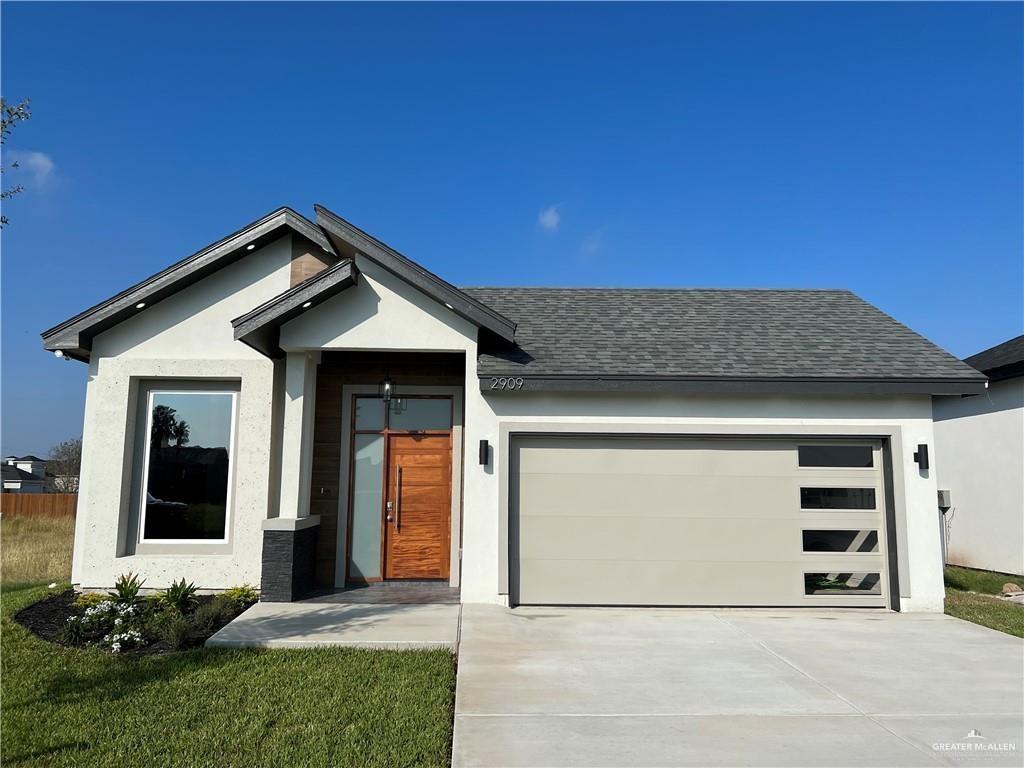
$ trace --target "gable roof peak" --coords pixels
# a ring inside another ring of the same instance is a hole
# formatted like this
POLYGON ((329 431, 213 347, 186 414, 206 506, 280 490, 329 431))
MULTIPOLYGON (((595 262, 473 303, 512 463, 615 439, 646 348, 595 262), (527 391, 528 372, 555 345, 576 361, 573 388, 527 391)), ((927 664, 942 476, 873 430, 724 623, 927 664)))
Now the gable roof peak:
POLYGON ((325 232, 339 254, 352 258, 359 254, 385 269, 466 320, 506 341, 514 340, 516 323, 467 293, 445 281, 419 264, 406 257, 383 242, 362 230, 318 203, 314 205, 317 223, 325 232))
POLYGON ((44 348, 81 361, 89 361, 94 336, 133 316, 139 303, 149 306, 197 282, 213 272, 236 261, 244 255, 277 239, 288 231, 306 238, 332 257, 338 258, 328 238, 318 226, 288 206, 281 206, 239 229, 115 295, 41 333, 44 348))

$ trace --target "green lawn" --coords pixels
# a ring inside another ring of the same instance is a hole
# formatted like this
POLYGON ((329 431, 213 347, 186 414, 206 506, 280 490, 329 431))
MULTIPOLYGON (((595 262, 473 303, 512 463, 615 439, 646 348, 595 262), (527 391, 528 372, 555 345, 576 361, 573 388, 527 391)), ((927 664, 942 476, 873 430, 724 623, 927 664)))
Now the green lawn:
POLYGON ((120 657, 93 650, 66 649, 38 639, 11 619, 14 612, 49 593, 45 586, 24 586, 26 580, 56 580, 67 586, 71 526, 66 522, 2 521, 4 585, 0 607, 0 695, 0 745, 4 766, 161 766, 269 766, 442 766, 450 763, 455 677, 453 656, 445 650, 396 652, 342 649, 273 651, 202 649, 161 656, 120 657))
POLYGON ((947 614, 1019 637, 1024 637, 1024 606, 1009 603, 996 597, 1005 583, 1011 582, 1024 586, 1024 576, 976 570, 948 565, 945 569, 946 599, 945 610, 947 614))

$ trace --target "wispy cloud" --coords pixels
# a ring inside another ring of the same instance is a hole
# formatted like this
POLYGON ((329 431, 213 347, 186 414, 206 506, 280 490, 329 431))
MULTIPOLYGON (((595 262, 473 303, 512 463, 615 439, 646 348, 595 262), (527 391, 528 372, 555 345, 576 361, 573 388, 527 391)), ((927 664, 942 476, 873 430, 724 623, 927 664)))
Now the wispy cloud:
POLYGON ((604 236, 602 230, 597 230, 585 237, 582 241, 579 248, 581 253, 587 255, 591 255, 600 251, 604 246, 604 236))
POLYGON ((17 181, 38 188, 46 185, 48 181, 52 178, 55 171, 55 164, 52 158, 47 154, 42 152, 26 150, 8 150, 4 152, 6 165, 12 165, 16 163, 18 167, 15 173, 21 172, 27 175, 17 181))
POLYGON ((541 210, 538 215, 538 226, 545 231, 552 232, 558 231, 561 221, 561 216, 558 205, 551 205, 541 210))

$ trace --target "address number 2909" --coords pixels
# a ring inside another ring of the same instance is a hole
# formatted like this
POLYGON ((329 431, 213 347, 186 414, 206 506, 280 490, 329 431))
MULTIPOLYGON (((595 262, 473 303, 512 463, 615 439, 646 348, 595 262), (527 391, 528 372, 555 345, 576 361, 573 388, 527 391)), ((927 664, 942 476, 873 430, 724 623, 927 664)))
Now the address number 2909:
POLYGON ((523 389, 525 380, 521 377, 492 377, 490 390, 506 390, 510 391, 523 389))

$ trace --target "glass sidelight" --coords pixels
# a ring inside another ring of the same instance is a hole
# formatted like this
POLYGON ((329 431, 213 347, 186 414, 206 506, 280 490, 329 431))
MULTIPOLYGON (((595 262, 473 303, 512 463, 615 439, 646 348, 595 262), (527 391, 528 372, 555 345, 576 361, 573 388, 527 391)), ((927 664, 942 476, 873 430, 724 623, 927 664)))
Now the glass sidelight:
POLYGON ((385 436, 381 434, 355 434, 353 442, 353 448, 351 542, 349 572, 350 577, 363 580, 377 579, 381 577, 381 513, 384 491, 384 473, 383 469, 385 436))

